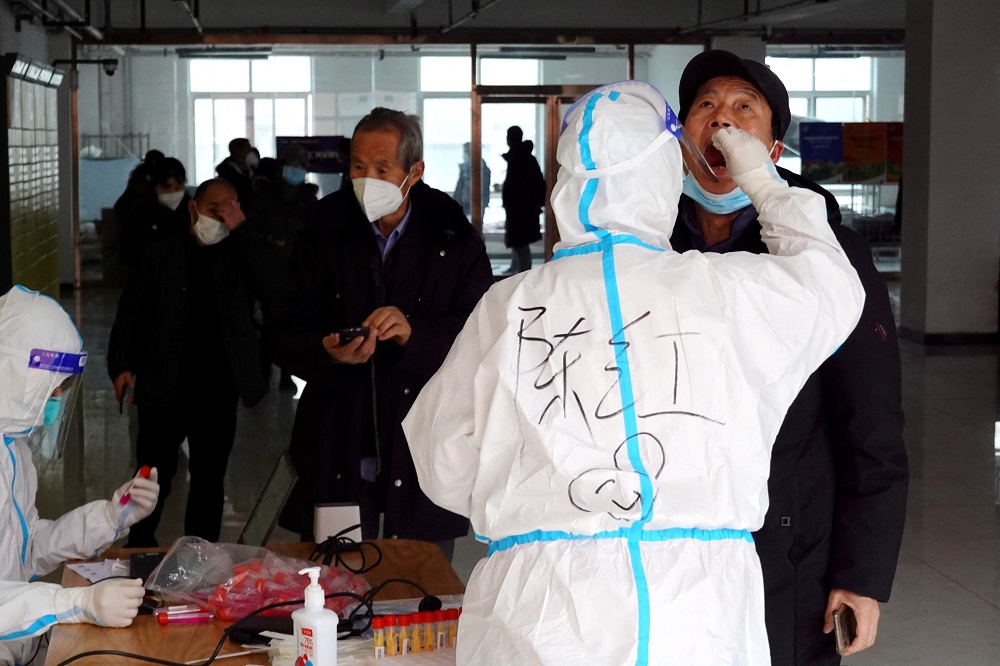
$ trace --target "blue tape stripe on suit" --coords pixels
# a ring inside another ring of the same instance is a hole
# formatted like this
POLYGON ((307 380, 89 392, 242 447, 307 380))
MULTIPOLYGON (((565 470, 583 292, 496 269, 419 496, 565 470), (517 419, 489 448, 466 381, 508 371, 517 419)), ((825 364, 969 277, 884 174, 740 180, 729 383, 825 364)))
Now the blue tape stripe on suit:
MULTIPOLYGON (((488 557, 498 552, 502 552, 517 546, 540 542, 552 542, 561 540, 628 539, 631 534, 631 527, 592 534, 580 534, 562 531, 538 530, 523 534, 510 536, 494 541, 477 534, 476 538, 488 545, 488 557)), ((659 530, 642 530, 640 542, 660 542, 687 539, 703 541, 742 540, 753 544, 752 534, 747 530, 724 528, 707 530, 698 528, 668 528, 659 530)))
POLYGON ((22 531, 22 543, 20 557, 22 566, 26 560, 26 550, 29 536, 28 527, 22 511, 16 500, 15 487, 17 472, 17 468, 16 459, 14 453, 11 449, 11 445, 14 441, 12 438, 4 437, 4 442, 11 460, 13 468, 13 474, 11 482, 11 497, 22 531))
POLYGON ((651 245, 632 235, 626 234, 616 234, 606 236, 599 241, 583 245, 560 249, 553 254, 552 260, 563 258, 569 256, 585 255, 600 252, 605 248, 606 244, 617 245, 628 244, 659 252, 665 249, 651 245))
MULTIPOLYGON (((602 242, 602 265, 616 359, 619 375, 619 385, 626 438, 630 462, 635 472, 640 475, 642 500, 642 519, 633 524, 629 531, 629 548, 637 598, 638 625, 636 666, 648 665, 648 646, 650 626, 649 593, 639 543, 644 525, 651 513, 652 485, 643 464, 639 451, 633 393, 621 307, 614 262, 614 244, 602 242)), ((579 142, 582 162, 588 171, 596 168, 591 151, 589 134, 593 127, 593 112, 602 95, 594 95, 588 102, 585 108, 579 142)), ((597 191, 598 179, 589 179, 585 186, 579 209, 580 219, 586 230, 595 232, 602 240, 610 233, 605 230, 601 234, 589 221, 589 210, 597 191)))

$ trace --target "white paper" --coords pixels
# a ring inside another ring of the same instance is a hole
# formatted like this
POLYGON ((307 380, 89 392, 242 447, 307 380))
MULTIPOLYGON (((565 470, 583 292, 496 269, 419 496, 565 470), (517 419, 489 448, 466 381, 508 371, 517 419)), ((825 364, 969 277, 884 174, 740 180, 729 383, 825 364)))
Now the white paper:
POLYGON ((66 567, 93 583, 115 576, 129 575, 129 563, 123 560, 104 560, 99 562, 87 562, 67 564, 66 567))

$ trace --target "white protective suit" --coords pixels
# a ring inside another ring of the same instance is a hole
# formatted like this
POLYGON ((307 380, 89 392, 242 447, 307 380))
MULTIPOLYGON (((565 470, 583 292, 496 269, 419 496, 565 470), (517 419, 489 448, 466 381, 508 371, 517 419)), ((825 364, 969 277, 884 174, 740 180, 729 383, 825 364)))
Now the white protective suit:
MULTIPOLYGON (((475 531, 491 548, 469 579, 459 631, 458 663, 478 665, 769 664, 761 573, 750 532, 763 525, 770 449, 789 405, 810 374, 840 345, 857 323, 864 298, 860 282, 829 227, 820 196, 764 177, 770 186, 747 192, 757 206, 770 256, 671 252, 668 243, 681 189, 682 165, 675 117, 660 94, 646 83, 624 82, 595 90, 569 111, 558 147, 560 170, 551 200, 562 237, 552 262, 496 284, 478 304, 438 373, 426 386, 403 423, 423 492, 440 506, 470 517, 475 531)), ((748 135, 754 143, 766 163, 766 147, 748 135)))
POLYGON ((36 650, 39 635, 58 622, 87 622, 112 626, 126 626, 142 599, 141 583, 129 580, 110 580, 86 588, 64 588, 55 584, 28 581, 55 570, 65 559, 94 557, 128 529, 138 516, 147 515, 155 504, 158 490, 154 477, 123 486, 112 500, 93 501, 54 520, 40 519, 34 502, 38 484, 27 435, 31 429, 41 424, 46 400, 70 374, 29 368, 30 351, 40 349, 76 354, 82 353, 82 341, 68 316, 56 302, 45 296, 17 286, 0 298, 0 431, 4 449, 0 454, 0 642, 0 664, 24 664, 36 650), (133 501, 123 508, 117 500, 128 485, 133 501))

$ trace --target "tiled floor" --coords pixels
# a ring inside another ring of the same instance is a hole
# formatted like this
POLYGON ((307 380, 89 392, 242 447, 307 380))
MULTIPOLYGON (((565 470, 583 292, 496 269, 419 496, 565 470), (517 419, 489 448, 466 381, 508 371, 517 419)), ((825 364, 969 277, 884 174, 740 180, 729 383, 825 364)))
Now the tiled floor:
MULTIPOLYGON (((957 664, 968 666, 1000 664, 1000 510, 996 497, 1000 452, 994 446, 998 407, 998 350, 974 347, 950 348, 943 353, 903 343, 906 438, 911 464, 910 506, 893 599, 884 608, 876 647, 844 662, 848 664, 929 665, 957 664)), ((132 471, 128 415, 119 416, 103 360, 116 301, 114 291, 86 290, 79 305, 71 300, 65 304, 78 320, 92 361, 85 379, 85 443, 82 452, 70 446, 65 459, 43 469, 39 495, 39 510, 49 517, 86 500, 109 496, 132 471)), ((286 445, 295 408, 291 392, 275 390, 254 410, 241 409, 238 435, 227 478, 227 500, 222 539, 235 540, 276 459, 286 445)), ((177 482, 160 529, 161 543, 180 535, 186 484, 177 482)), ((485 550, 470 537, 456 546, 455 567, 465 580, 485 550)), ((890 286, 898 305, 898 286, 890 286)), ((278 533, 276 539, 291 535, 278 533)))

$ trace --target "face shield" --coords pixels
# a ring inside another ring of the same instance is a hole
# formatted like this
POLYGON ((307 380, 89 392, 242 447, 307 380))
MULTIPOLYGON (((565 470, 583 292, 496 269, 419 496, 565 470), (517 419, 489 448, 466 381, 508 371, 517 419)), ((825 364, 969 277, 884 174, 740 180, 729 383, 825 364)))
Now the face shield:
POLYGON ((28 362, 28 383, 31 394, 25 398, 28 404, 37 404, 48 391, 41 413, 36 417, 34 426, 28 434, 29 448, 48 460, 61 457, 81 400, 82 380, 87 358, 86 352, 76 354, 39 349, 32 349, 28 362))
MULTIPOLYGON (((718 183, 719 179, 714 173, 692 137, 685 129, 669 105, 665 105, 664 131, 668 132, 678 139, 686 171, 693 172, 696 176, 700 175, 707 182, 718 183)), ((624 82, 616 84, 610 84, 597 89, 586 95, 571 106, 564 115, 561 131, 565 131, 569 119, 577 107, 586 101, 593 92, 599 92, 606 89, 621 88, 623 83, 635 83, 633 82, 624 82)), ((641 85, 652 87, 644 83, 641 85)))
POLYGON ((41 449, 41 440, 46 440, 44 448, 51 456, 57 454, 60 436, 65 437, 66 425, 71 414, 70 407, 79 403, 79 386, 87 357, 82 348, 82 340, 68 315, 56 301, 44 295, 16 285, 0 298, 0 430, 5 436, 22 437, 31 434, 48 419, 52 426, 47 433, 34 433, 41 449))

